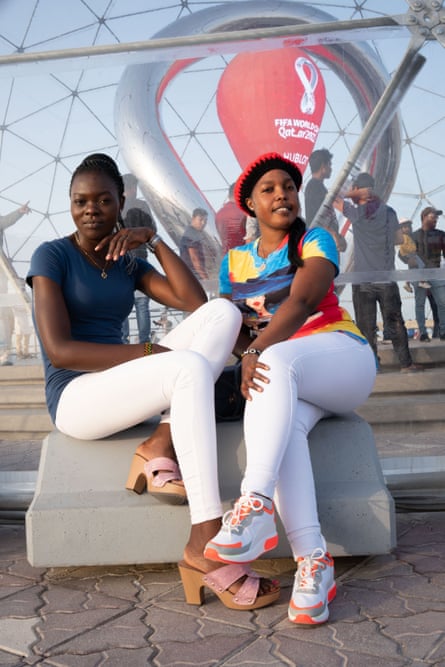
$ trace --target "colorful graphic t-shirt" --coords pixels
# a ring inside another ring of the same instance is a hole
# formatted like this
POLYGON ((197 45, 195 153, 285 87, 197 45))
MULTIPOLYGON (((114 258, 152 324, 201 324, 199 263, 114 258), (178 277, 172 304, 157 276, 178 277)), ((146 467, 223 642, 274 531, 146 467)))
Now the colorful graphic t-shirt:
MULTIPOLYGON (((223 259, 220 271, 220 293, 229 296, 242 312, 244 324, 250 328, 259 330, 265 326, 283 301, 288 297, 291 284, 295 274, 295 268, 290 265, 288 257, 288 236, 286 236, 278 248, 266 258, 260 257, 258 253, 259 238, 248 244, 231 249, 223 259)), ((332 283, 326 295, 320 303, 317 309, 290 338, 295 338, 315 333, 338 331, 352 335, 366 341, 365 337, 356 326, 345 309, 340 306, 332 283)), ((332 262, 338 274, 338 252, 332 235, 322 228, 312 228, 305 233, 299 244, 299 254, 303 260, 313 257, 323 257, 332 262)))

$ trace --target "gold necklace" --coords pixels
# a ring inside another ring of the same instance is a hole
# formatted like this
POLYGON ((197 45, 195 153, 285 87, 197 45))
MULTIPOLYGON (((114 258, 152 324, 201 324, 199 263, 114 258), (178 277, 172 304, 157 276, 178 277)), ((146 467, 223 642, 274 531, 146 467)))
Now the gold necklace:
POLYGON ((263 259, 267 259, 267 256, 263 254, 264 252, 262 246, 262 237, 260 237, 258 243, 257 252, 259 256, 263 259))
POLYGON ((263 248, 263 246, 262 237, 259 237, 257 247, 257 255, 267 263, 268 257, 272 254, 277 250, 281 243, 281 242, 272 250, 266 254, 265 255, 266 251, 263 248))
POLYGON ((267 262, 267 258, 265 258, 260 254, 261 244, 262 238, 261 240, 261 236, 258 241, 257 248, 257 254, 259 258, 263 260, 259 266, 258 267, 258 271, 262 271, 266 268, 267 262))
POLYGON ((109 263, 109 261, 106 261, 104 266, 101 266, 95 259, 92 255, 81 246, 80 241, 78 235, 78 231, 74 235, 76 243, 77 243, 78 247, 83 254, 101 271, 101 279, 107 279, 108 275, 107 270, 109 263))

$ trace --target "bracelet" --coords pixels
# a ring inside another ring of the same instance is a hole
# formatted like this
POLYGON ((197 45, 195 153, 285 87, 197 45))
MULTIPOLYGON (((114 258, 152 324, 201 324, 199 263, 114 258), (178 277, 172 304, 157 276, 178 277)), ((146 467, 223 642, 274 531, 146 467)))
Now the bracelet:
POLYGON ((147 248, 153 253, 155 252, 156 247, 161 240, 162 242, 162 238, 156 233, 155 233, 146 244, 147 248))
POLYGON ((145 342, 144 345, 144 356, 146 356, 151 355, 153 351, 152 348, 153 346, 151 342, 145 342))
POLYGON ((258 349, 254 348, 249 348, 242 352, 241 357, 242 358, 245 356, 253 354, 258 355, 258 356, 261 355, 262 351, 258 349))

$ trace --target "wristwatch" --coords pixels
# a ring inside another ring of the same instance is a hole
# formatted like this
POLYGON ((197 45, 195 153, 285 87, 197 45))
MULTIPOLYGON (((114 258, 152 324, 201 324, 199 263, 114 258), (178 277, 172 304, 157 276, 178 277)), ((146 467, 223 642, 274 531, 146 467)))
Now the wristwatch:
POLYGON ((258 356, 261 355, 262 351, 258 349, 254 348, 249 348, 242 352, 241 357, 242 358, 245 356, 253 354, 258 355, 258 356))
POLYGON ((161 237, 156 233, 155 233, 146 244, 147 248, 153 253, 155 252, 156 247, 160 241, 162 241, 161 237))

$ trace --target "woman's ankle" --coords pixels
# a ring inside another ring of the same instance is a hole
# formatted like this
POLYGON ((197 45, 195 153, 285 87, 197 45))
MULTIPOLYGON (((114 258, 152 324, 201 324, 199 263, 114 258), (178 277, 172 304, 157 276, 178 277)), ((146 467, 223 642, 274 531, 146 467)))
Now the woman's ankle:
POLYGON ((159 457, 163 457, 170 458, 176 461, 176 457, 171 436, 170 424, 166 423, 163 423, 158 425, 152 435, 137 446, 136 452, 148 460, 159 457))
POLYGON ((221 526, 221 517, 215 519, 192 525, 188 541, 184 549, 184 559, 191 565, 198 561, 206 560, 203 555, 206 544, 210 540, 217 534, 221 526))

